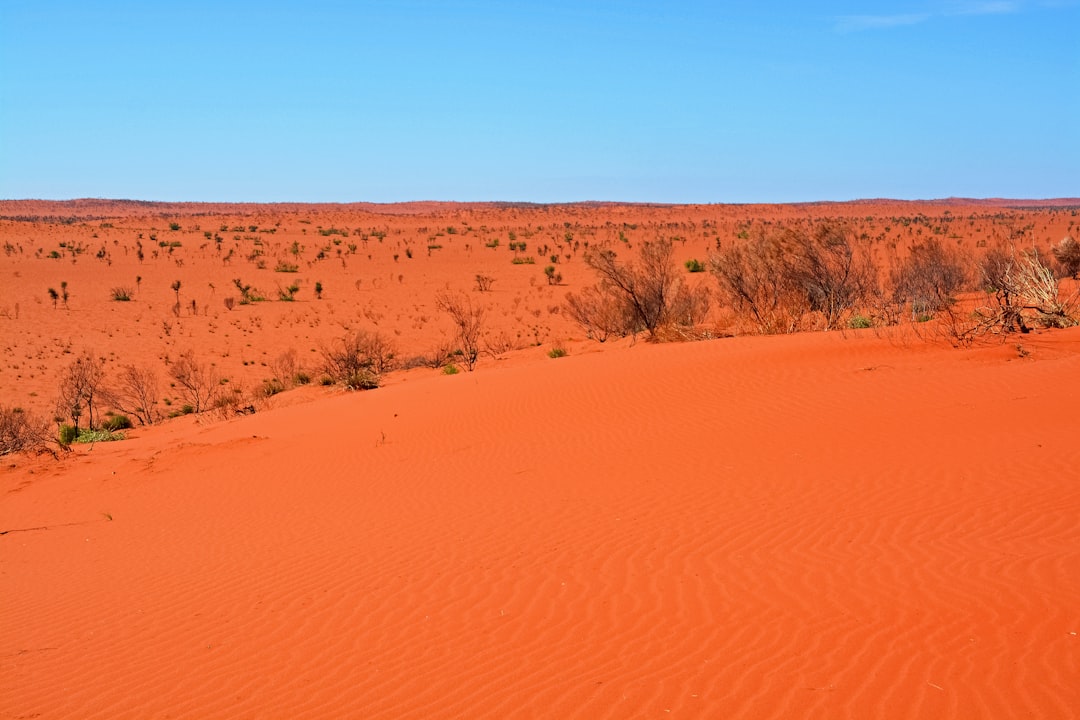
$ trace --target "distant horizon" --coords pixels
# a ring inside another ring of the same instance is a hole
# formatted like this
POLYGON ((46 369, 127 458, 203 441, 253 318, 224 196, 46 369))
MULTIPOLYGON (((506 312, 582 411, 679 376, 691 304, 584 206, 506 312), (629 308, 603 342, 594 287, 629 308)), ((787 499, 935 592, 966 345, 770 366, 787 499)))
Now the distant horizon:
POLYGON ((87 196, 64 198, 0 198, 0 203, 42 202, 59 204, 84 202, 125 203, 145 205, 383 205, 387 206, 425 204, 452 205, 515 205, 546 206, 601 205, 631 205, 671 207, 713 205, 727 206, 736 205, 802 205, 876 203, 946 204, 955 203, 987 203, 996 204, 1019 203, 1080 204, 1080 196, 1040 197, 1014 197, 998 196, 978 197, 952 196, 928 198, 863 197, 840 200, 827 199, 797 200, 781 202, 756 201, 736 202, 719 201, 705 202, 667 202, 640 200, 585 199, 548 202, 516 199, 466 200, 419 199, 382 201, 357 200, 339 201, 296 201, 286 200, 264 201, 168 200, 136 198, 87 196))

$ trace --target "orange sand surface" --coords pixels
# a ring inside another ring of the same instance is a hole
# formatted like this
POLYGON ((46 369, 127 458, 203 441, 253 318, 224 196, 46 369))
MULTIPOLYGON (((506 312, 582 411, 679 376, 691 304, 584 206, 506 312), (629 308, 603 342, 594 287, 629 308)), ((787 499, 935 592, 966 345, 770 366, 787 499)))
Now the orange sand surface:
POLYGON ((594 281, 581 259, 584 241, 636 244, 657 237, 679 237, 679 264, 733 238, 748 222, 841 216, 872 238, 883 255, 936 234, 970 250, 1005 233, 1047 245, 1076 230, 1076 201, 1026 210, 1001 201, 873 202, 803 206, 535 206, 410 204, 403 206, 167 206, 145 203, 0 201, 0 274, 9 290, 0 301, 0 401, 52 417, 58 375, 78 352, 92 350, 111 372, 123 362, 156 367, 171 408, 181 401, 166 380, 166 361, 191 348, 237 387, 256 388, 279 353, 292 348, 312 368, 324 343, 358 328, 392 336, 402 358, 427 352, 451 333, 432 301, 446 287, 485 302, 491 351, 474 372, 449 375, 424 367, 390 372, 376 391, 352 393, 314 384, 262 399, 254 416, 186 416, 130 431, 126 441, 77 446, 59 458, 6 456, 0 462, 0 718, 1076 718, 1080 710, 1080 328, 1045 331, 960 351, 900 328, 719 339, 683 344, 593 343, 558 309, 566 293, 594 281), (225 308, 237 276, 271 296, 267 302, 225 308), (131 302, 110 301, 110 288, 142 278, 131 302), (276 302, 276 287, 296 279, 302 287, 295 302, 276 302), (549 286, 541 271, 554 253, 565 281, 549 286), (70 302, 54 307, 45 290, 69 282, 70 302), (471 287, 478 272, 495 278, 491 293, 471 287), (547 357, 554 342, 570 350, 566 358, 547 357), (275 273, 281 261, 297 263, 297 273, 275 273), (536 255, 536 264, 512 264, 514 255, 536 255), (529 248, 511 252, 509 232, 529 248), (170 283, 181 280, 179 313, 170 283))
POLYGON ((681 345, 639 345, 452 376, 409 377, 372 392, 329 396, 225 422, 178 421, 125 442, 97 445, 57 464, 47 458, 0 474, 3 603, 0 607, 0 716, 67 718, 166 717, 822 717, 1074 717, 1080 705, 1080 443, 1076 443, 1080 329, 1035 338, 1025 359, 1003 346, 967 351, 901 344, 864 333, 728 339, 681 345))

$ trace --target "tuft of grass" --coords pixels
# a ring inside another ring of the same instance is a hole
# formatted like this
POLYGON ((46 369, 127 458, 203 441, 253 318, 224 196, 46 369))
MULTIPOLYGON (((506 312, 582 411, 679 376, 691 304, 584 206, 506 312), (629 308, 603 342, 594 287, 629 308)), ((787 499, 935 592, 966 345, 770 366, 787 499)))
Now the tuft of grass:
POLYGON ((123 302, 127 302, 131 300, 133 295, 131 288, 124 286, 113 287, 111 291, 111 297, 113 301, 123 302))
POLYGON ((685 266, 689 273, 698 273, 702 272, 706 269, 704 264, 695 258, 696 259, 690 259, 685 262, 685 266))
POLYGON ((459 374, 460 370, 455 364, 451 363, 444 366, 442 372, 446 375, 454 375, 459 374))
POLYGON ((566 356, 568 352, 562 345, 556 345, 548 352, 548 356, 553 359, 561 358, 566 356))

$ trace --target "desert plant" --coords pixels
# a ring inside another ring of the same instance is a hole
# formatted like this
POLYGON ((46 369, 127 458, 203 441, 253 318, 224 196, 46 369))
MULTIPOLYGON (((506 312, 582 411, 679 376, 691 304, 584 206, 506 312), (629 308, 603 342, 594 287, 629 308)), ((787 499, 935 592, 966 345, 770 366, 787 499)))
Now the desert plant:
POLYGON ((489 275, 477 273, 475 277, 476 289, 480 292, 489 292, 495 280, 495 278, 489 275))
POLYGON ((769 230, 759 227, 740 232, 743 241, 720 249, 710 257, 710 268, 719 283, 722 298, 739 313, 746 313, 761 333, 793 332, 799 328, 805 314, 817 312, 823 320, 825 329, 835 327, 843 315, 875 294, 876 272, 865 245, 855 242, 845 226, 822 222, 819 226, 796 225, 769 230))
POLYGON ((626 303, 604 293, 596 287, 586 287, 579 293, 568 293, 565 299, 565 308, 567 313, 585 332, 587 337, 602 343, 612 336, 622 337, 628 334, 633 326, 632 314, 626 303))
POLYGON ((123 286, 120 286, 112 288, 111 293, 112 300, 122 302, 131 301, 133 293, 129 287, 123 286))
POLYGON ((57 440, 58 444, 63 448, 68 448, 77 438, 79 434, 79 430, 75 426, 64 423, 59 426, 57 440))
POLYGON ((59 298, 59 294, 54 288, 50 287, 48 290, 48 294, 54 306, 54 310, 56 309, 59 298))
POLYGON ((318 300, 322 300, 323 286, 321 281, 316 281, 314 285, 314 291, 318 300))
POLYGON ((126 414, 134 416, 143 425, 152 425, 159 417, 156 407, 159 399, 159 389, 157 375, 151 368, 129 364, 121 367, 115 379, 107 385, 103 398, 106 403, 126 414))
POLYGON ((133 428, 132 420, 126 415, 120 414, 112 414, 107 416, 105 420, 101 423, 101 429, 108 432, 115 432, 121 430, 133 428))
POLYGON ((1060 266, 1062 275, 1068 276, 1076 279, 1080 274, 1080 243, 1070 235, 1066 235, 1059 244, 1054 247, 1052 251, 1055 258, 1060 266))
POLYGON ((548 356, 553 359, 556 359, 564 357, 568 354, 566 348, 559 344, 555 344, 548 353, 548 356))
POLYGON ((393 368, 395 356, 393 344, 381 334, 360 330, 338 338, 322 350, 324 372, 332 381, 339 382, 352 389, 370 389, 378 387, 381 375, 393 368))
POLYGON ((37 452, 48 451, 49 433, 47 423, 41 418, 18 407, 10 407, 0 404, 0 456, 23 452, 37 452))
POLYGON ((266 299, 255 289, 249 284, 245 284, 238 277, 232 281, 241 294, 240 303, 242 305, 250 304, 256 302, 261 302, 266 299))
POLYGON ((285 288, 278 288, 279 301, 294 302, 296 293, 299 291, 299 284, 293 283, 285 288))
POLYGON ((189 349, 183 352, 170 366, 170 375, 179 387, 182 396, 193 413, 200 413, 211 408, 218 394, 220 385, 218 372, 212 364, 199 361, 195 356, 194 351, 189 349))
POLYGON ((848 319, 848 327, 854 329, 865 329, 873 326, 873 320, 865 315, 857 314, 848 319))
POLYGON ((703 263, 696 259, 689 259, 684 264, 688 272, 695 273, 703 272, 706 268, 706 267, 703 263))
POLYGON ((474 369, 480 355, 485 312, 483 306, 476 304, 464 293, 452 293, 447 291, 437 294, 435 303, 437 308, 450 316, 456 328, 456 339, 462 360, 470 372, 474 369))
POLYGON ((562 274, 557 271, 555 265, 547 265, 544 270, 547 282, 550 285, 559 285, 562 281, 562 274))
POLYGON ((910 307, 913 315, 935 313, 955 303, 955 295, 964 288, 967 282, 967 275, 960 257, 953 251, 948 250, 936 239, 932 239, 912 247, 909 255, 894 268, 891 274, 891 280, 895 301, 910 307))
POLYGON ((77 433, 85 407, 88 427, 93 427, 94 412, 100 398, 104 376, 102 363, 89 352, 83 352, 65 369, 61 376, 57 404, 57 417, 64 419, 71 419, 77 433))
MULTIPOLYGON (((656 339, 658 329, 673 325, 691 325, 704 320, 703 311, 709 306, 703 288, 686 286, 676 271, 671 240, 662 239, 642 243, 637 263, 622 263, 617 260, 615 252, 608 248, 590 248, 585 254, 585 262, 598 276, 597 292, 593 297, 608 306, 607 315, 622 319, 621 329, 632 334, 645 329, 652 339, 656 339)), ((571 315, 575 317, 576 311, 571 307, 571 315)))

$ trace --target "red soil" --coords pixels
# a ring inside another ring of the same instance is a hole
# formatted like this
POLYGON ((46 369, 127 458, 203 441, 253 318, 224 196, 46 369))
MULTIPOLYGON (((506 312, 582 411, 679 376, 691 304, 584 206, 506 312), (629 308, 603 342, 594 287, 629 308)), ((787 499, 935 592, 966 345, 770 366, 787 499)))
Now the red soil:
POLYGON ((748 218, 850 217, 863 231, 902 243, 944 221, 971 246, 1009 223, 1046 242, 1056 241, 1076 223, 1069 209, 1017 210, 971 205, 856 204, 773 208, 601 206, 522 208, 416 206, 397 216, 349 207, 251 207, 158 209, 88 202, 82 206, 0 202, 0 216, 95 216, 86 225, 4 220, 0 239, 23 250, 0 256, 0 269, 11 291, 4 302, 0 401, 50 413, 57 375, 83 347, 116 362, 156 364, 190 346, 248 388, 268 375, 264 363, 291 346, 304 356, 350 327, 376 327, 397 339, 403 355, 426 351, 450 330, 432 304, 440 287, 470 288, 476 272, 493 274, 492 331, 543 343, 483 360, 477 373, 448 376, 422 369, 392 374, 380 390, 356 394, 312 387, 273 397, 253 417, 181 419, 135 431, 123 442, 78 447, 61 459, 8 457, 0 475, 0 717, 263 717, 1074 717, 1080 707, 1080 485, 1080 445, 1074 442, 1080 385, 1080 329, 1033 334, 1015 344, 956 350, 899 333, 852 332, 733 338, 678 345, 589 344, 556 308, 564 292, 591 281, 577 253, 559 263, 568 285, 548 287, 536 245, 574 238, 684 236, 686 257, 703 258, 717 237, 726 242, 748 218), (226 267, 201 233, 241 225, 241 247, 249 225, 266 226, 266 270, 239 255, 226 267), (277 281, 303 280, 299 301, 223 308, 234 276, 270 292, 277 281), (338 237, 359 247, 346 261, 313 259, 318 249, 338 237), (305 247, 296 275, 271 270, 295 239, 305 247), (318 226, 386 230, 384 239, 318 235, 318 226), (511 265, 507 234, 512 228, 538 264, 511 265), (54 309, 44 290, 65 279, 72 291, 69 309, 54 309), (143 276, 134 302, 112 303, 108 290, 143 276), (87 254, 47 259, 59 241, 87 244, 87 254), (174 317, 172 280, 199 310, 174 317), (553 362, 545 356, 551 342, 570 340, 571 355, 553 362), (182 239, 172 256, 147 238, 182 239), (145 261, 133 257, 137 232, 144 232, 145 261), (328 288, 321 302, 310 291, 317 278, 328 288), (923 213, 931 224, 896 224, 923 213))

